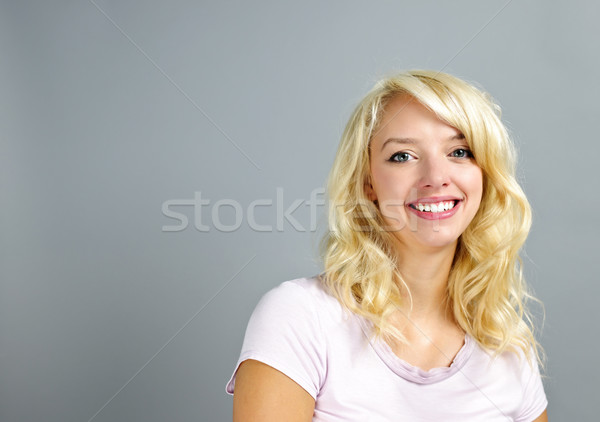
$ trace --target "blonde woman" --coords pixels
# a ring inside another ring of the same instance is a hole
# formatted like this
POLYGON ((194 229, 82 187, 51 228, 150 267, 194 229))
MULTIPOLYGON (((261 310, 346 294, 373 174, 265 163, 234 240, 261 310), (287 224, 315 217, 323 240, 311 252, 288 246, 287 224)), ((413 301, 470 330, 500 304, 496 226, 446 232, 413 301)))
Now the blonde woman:
POLYGON ((515 178, 515 156, 513 146, 499 116, 499 109, 486 94, 456 77, 434 71, 410 71, 380 81, 357 106, 345 129, 328 181, 329 207, 329 230, 323 242, 324 272, 318 276, 287 281, 264 295, 251 317, 239 361, 226 390, 233 395, 233 421, 520 421, 547 421, 547 403, 538 366, 541 350, 534 336, 525 301, 532 299, 522 278, 518 253, 529 231, 532 211, 515 178))

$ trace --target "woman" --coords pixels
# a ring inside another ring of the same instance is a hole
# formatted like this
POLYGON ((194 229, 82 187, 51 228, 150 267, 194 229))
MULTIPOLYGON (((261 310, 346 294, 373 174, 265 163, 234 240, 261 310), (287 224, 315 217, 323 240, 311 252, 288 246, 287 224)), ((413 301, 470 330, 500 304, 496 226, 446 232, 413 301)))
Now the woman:
POLYGON ((530 297, 521 275, 518 253, 529 231, 532 211, 514 177, 514 148, 499 117, 499 109, 484 92, 450 75, 429 71, 412 71, 381 80, 358 105, 346 127, 328 181, 330 229, 323 242, 324 272, 319 276, 285 282, 262 297, 250 320, 238 365, 226 390, 234 395, 233 421, 547 421, 545 396, 538 367, 541 350, 534 337, 525 304, 530 297))

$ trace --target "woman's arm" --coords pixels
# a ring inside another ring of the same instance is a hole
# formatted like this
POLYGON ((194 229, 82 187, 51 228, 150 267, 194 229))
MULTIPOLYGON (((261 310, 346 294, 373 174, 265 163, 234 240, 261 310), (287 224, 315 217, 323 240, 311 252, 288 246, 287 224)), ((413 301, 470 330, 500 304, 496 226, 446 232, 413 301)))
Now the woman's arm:
POLYGON ((240 422, 311 422, 314 411, 315 401, 310 394, 291 379, 279 371, 261 362, 249 359, 241 363, 236 375, 235 388, 233 402, 233 422, 240 422))
POLYGON ((533 421, 531 422, 548 422, 547 410, 543 410, 545 411, 537 418, 533 421))

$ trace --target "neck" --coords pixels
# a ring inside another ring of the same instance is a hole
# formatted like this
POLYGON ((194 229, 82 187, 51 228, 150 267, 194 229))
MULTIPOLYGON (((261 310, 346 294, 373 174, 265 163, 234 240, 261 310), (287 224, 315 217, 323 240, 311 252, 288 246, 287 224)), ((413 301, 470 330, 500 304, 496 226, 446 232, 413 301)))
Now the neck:
POLYGON ((418 249, 413 246, 398 245, 398 253, 397 260, 399 270, 403 280, 410 291, 410 296, 403 284, 399 285, 406 299, 405 304, 401 310, 406 315, 410 314, 410 319, 414 321, 420 320, 426 322, 433 323, 451 318, 451 313, 448 304, 447 285, 449 273, 451 268, 456 248, 456 243, 445 247, 426 250, 418 249))

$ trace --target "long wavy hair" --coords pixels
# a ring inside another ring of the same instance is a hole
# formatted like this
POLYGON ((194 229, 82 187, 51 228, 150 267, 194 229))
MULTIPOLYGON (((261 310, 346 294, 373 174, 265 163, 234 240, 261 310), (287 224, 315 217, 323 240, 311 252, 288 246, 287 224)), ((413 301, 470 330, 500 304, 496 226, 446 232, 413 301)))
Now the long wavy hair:
POLYGON ((527 306, 529 300, 539 301, 530 293, 524 280, 519 252, 527 237, 531 223, 531 208, 515 176, 515 148, 500 118, 500 108, 487 93, 456 77, 439 72, 418 70, 405 72, 379 81, 356 107, 345 128, 327 183, 329 202, 328 231, 321 241, 321 253, 324 264, 323 283, 345 308, 373 323, 375 336, 390 336, 406 343, 406 338, 390 323, 390 316, 406 302, 401 293, 402 287, 408 290, 394 257, 392 233, 385 229, 385 224, 377 204, 368 199, 365 188, 370 178, 370 141, 377 132, 387 103, 397 95, 407 94, 434 112, 439 118, 460 131, 464 136, 483 175, 483 194, 481 204, 473 220, 459 239, 447 284, 447 299, 458 325, 481 345, 498 355, 504 351, 522 352, 529 358, 535 357, 543 366, 543 351, 534 335, 534 324, 527 306))

